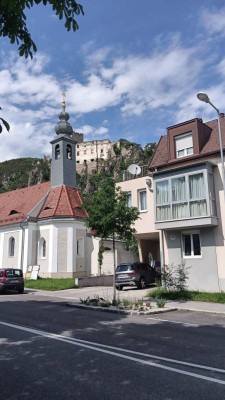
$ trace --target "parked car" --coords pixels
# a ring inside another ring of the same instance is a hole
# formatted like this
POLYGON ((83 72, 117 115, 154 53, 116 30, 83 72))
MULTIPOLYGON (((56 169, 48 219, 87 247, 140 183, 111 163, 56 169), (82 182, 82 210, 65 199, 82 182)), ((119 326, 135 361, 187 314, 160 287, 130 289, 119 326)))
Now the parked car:
POLYGON ((115 285, 117 290, 122 290, 124 286, 135 286, 141 289, 145 289, 148 284, 156 283, 156 280, 160 278, 160 273, 155 269, 148 264, 144 263, 137 262, 135 263, 126 263, 118 265, 116 269, 115 278, 115 285))
POLYGON ((24 282, 23 273, 21 269, 6 268, 2 268, 1 270, 0 268, 0 292, 2 293, 8 290, 14 290, 18 292, 19 293, 23 293, 24 291, 24 282))

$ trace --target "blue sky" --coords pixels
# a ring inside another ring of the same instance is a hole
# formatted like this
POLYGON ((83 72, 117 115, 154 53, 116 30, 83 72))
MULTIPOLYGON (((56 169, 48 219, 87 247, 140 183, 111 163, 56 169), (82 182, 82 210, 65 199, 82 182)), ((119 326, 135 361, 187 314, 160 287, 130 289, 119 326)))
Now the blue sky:
POLYGON ((195 96, 200 91, 207 92, 211 100, 221 112, 225 112, 225 54, 224 50, 225 28, 225 6, 223 0, 141 0, 137 1, 133 0, 80 0, 84 7, 85 15, 77 18, 80 28, 76 33, 65 31, 62 21, 57 19, 49 7, 37 6, 27 12, 28 27, 38 48, 33 60, 26 60, 19 57, 16 46, 10 45, 8 39, 0 39, 0 104, 3 109, 1 114, 11 125, 10 133, 5 132, 1 134, 0 161, 21 157, 41 157, 51 153, 50 141, 55 136, 54 127, 57 122, 62 100, 61 91, 65 89, 67 107, 74 130, 84 133, 85 140, 103 139, 107 138, 113 141, 122 138, 141 144, 158 141, 161 135, 166 134, 166 128, 177 123, 198 117, 205 121, 216 117, 215 112, 209 105, 202 103, 195 96))

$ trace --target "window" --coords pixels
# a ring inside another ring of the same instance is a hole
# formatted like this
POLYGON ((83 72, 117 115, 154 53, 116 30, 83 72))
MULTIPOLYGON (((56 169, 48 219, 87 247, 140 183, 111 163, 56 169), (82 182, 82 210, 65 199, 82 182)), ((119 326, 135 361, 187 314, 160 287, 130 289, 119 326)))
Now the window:
POLYGON ((127 203, 128 207, 132 207, 132 199, 131 192, 127 192, 127 203))
POLYGON ((139 202, 138 200, 139 206, 139 211, 146 211, 147 209, 147 201, 146 188, 145 190, 141 190, 138 192, 139 202))
POLYGON ((213 182, 210 183, 210 179, 213 180, 212 174, 207 174, 202 171, 198 173, 186 173, 185 175, 169 178, 168 179, 156 182, 156 221, 160 221, 173 219, 174 220, 179 219, 199 217, 207 216, 209 212, 207 208, 206 188, 209 181, 211 189, 211 215, 215 215, 215 197, 213 189, 213 182), (207 176, 211 176, 210 177, 207 182, 207 176))
POLYGON ((168 180, 164 180, 156 183, 156 206, 157 204, 156 211, 156 220, 166 220, 171 219, 171 209, 169 201, 169 182, 168 180))
POLYGON ((39 241, 39 258, 46 258, 46 241, 42 236, 39 241))
POLYGON ((175 137, 175 143, 176 153, 176 157, 178 158, 186 156, 193 154, 193 145, 192 134, 190 131, 189 133, 175 137))
POLYGON ((14 237, 10 237, 9 242, 9 246, 8 251, 9 257, 14 257, 15 253, 15 239, 14 237))
POLYGON ((83 238, 78 238, 77 241, 77 255, 79 256, 83 256, 84 252, 84 242, 83 238))
POLYGON ((77 152, 77 156, 79 156, 79 152, 77 152))
POLYGON ((71 145, 67 144, 66 149, 66 153, 67 159, 72 159, 72 149, 71 145))
POLYGON ((60 159, 60 147, 58 143, 55 147, 55 159, 60 159))
POLYGON ((201 255, 201 251, 200 236, 199 232, 192 231, 194 232, 186 232, 182 233, 182 244, 183 256, 184 258, 193 257, 200 257, 201 255))

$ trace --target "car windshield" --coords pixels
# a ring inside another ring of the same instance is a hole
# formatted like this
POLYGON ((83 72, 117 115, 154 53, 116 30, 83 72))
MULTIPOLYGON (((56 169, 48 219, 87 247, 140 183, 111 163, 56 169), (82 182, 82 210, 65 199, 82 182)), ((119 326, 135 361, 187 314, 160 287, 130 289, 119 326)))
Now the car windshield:
POLYGON ((131 265, 130 264, 128 265, 124 265, 126 264, 117 266, 116 272, 123 272, 127 271, 131 269, 131 265))

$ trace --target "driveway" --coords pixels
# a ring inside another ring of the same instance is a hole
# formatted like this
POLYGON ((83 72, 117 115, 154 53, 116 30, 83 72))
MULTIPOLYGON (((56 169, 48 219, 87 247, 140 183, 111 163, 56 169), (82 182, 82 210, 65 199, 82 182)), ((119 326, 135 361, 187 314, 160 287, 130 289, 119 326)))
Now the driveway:
MULTIPOLYGON (((113 287, 94 286, 96 287, 87 287, 50 292, 49 291, 37 290, 39 291, 33 290, 25 289, 26 292, 32 292, 35 294, 39 294, 52 297, 58 297, 68 299, 75 301, 79 301, 81 298, 85 300, 88 297, 92 298, 96 296, 102 297, 106 300, 113 300, 113 287)), ((141 299, 147 295, 150 291, 156 288, 150 286, 146 289, 128 288, 130 287, 125 288, 121 291, 116 291, 116 298, 124 299, 125 298, 136 300, 141 299)))

